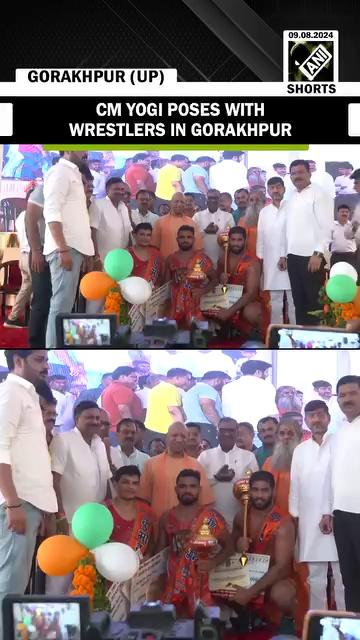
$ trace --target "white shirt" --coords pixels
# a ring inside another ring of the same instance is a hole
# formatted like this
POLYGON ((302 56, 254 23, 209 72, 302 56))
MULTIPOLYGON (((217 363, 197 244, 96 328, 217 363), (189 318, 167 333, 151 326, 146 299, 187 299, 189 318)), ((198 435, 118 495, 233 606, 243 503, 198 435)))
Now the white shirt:
POLYGON ((94 436, 89 447, 79 430, 75 427, 72 431, 54 436, 50 446, 51 461, 52 471, 61 475, 60 485, 64 509, 67 520, 70 524, 75 511, 82 505, 88 502, 103 502, 107 492, 107 482, 112 476, 107 457, 105 446, 99 436, 94 436))
POLYGON ((334 220, 334 205, 333 201, 323 189, 317 185, 311 184, 300 192, 294 192, 286 204, 286 212, 285 223, 281 246, 281 255, 284 256, 291 254, 307 257, 312 255, 314 251, 325 253, 328 249, 331 238, 331 232, 334 220))
POLYGON ((74 419, 73 415, 75 400, 74 396, 71 393, 67 392, 65 394, 53 389, 52 388, 52 393, 57 402, 56 411, 57 409, 57 415, 55 425, 55 433, 65 432, 73 429, 74 425, 74 419))
POLYGON ((45 256, 59 249, 49 229, 49 222, 61 222, 64 236, 67 245, 85 255, 94 255, 94 251, 84 189, 80 172, 77 166, 62 157, 57 164, 53 166, 45 176, 44 185, 44 218, 46 223, 44 252, 45 256))
POLYGON ((135 393, 140 400, 142 405, 143 409, 147 409, 148 404, 148 400, 149 394, 151 390, 150 388, 145 386, 143 389, 138 389, 135 393))
POLYGON ((325 190, 328 195, 334 200, 336 193, 334 180, 331 174, 325 171, 315 170, 311 175, 311 183, 316 184, 325 190))
POLYGON ((352 226, 351 222, 347 222, 345 225, 341 225, 338 221, 335 221, 333 225, 331 239, 331 252, 356 252, 356 243, 354 239, 346 239, 345 229, 346 230, 352 231, 352 226))
POLYGON ((217 239, 219 235, 228 229, 235 226, 234 218, 231 213, 226 212, 219 209, 211 214, 207 208, 206 210, 200 211, 194 214, 193 219, 197 224, 201 232, 204 245, 204 252, 212 261, 214 266, 216 267, 219 258, 222 251, 217 239), (205 233, 204 230, 212 222, 219 228, 216 234, 205 233))
POLYGON ((226 159, 210 167, 209 172, 209 183, 211 188, 219 190, 221 192, 229 192, 233 198, 235 191, 241 188, 249 188, 247 177, 247 170, 243 162, 237 162, 231 159, 226 159))
POLYGON ((27 237, 26 233, 25 224, 25 218, 26 212, 25 210, 20 213, 16 219, 15 223, 15 227, 18 237, 20 248, 20 253, 30 253, 30 248, 27 237))
POLYGON ((159 216, 151 211, 147 211, 146 215, 144 216, 140 213, 138 209, 133 209, 135 210, 131 210, 131 214, 132 220, 135 225, 137 225, 141 223, 145 223, 145 222, 150 224, 153 226, 155 223, 159 218, 159 216))
POLYGON ((239 501, 233 496, 233 484, 245 476, 246 471, 250 470, 253 472, 258 470, 258 466, 254 453, 240 449, 235 445, 231 451, 225 453, 220 446, 213 449, 206 450, 200 454, 198 461, 205 469, 209 482, 212 487, 214 494, 214 504, 215 508, 225 519, 230 530, 232 530, 233 520, 240 507, 239 501), (226 464, 236 472, 232 482, 218 482, 213 476, 226 464))
POLYGON ((351 176, 346 176, 340 175, 342 176, 337 176, 335 180, 335 187, 336 193, 337 195, 348 194, 352 194, 356 193, 356 192, 353 185, 354 185, 354 180, 349 177, 351 176))
POLYGON ((346 511, 352 513, 360 514, 360 495, 359 491, 360 481, 360 416, 351 422, 345 422, 341 429, 331 438, 330 445, 330 464, 328 468, 327 479, 324 492, 324 514, 329 514, 336 510, 346 511))
POLYGON ((128 456, 123 452, 120 446, 111 446, 110 450, 111 454, 111 459, 114 466, 118 469, 124 466, 130 465, 134 465, 138 467, 142 474, 145 464, 150 456, 134 448, 133 452, 128 456))
POLYGON ((230 356, 225 354, 219 350, 209 350, 205 353, 201 353, 197 351, 190 350, 183 353, 188 366, 184 368, 189 368, 195 378, 202 378, 205 373, 209 371, 221 371, 227 374, 232 378, 236 378, 236 365, 230 356))
POLYGON ((90 170, 93 177, 93 194, 96 199, 105 198, 106 196, 106 177, 105 175, 94 170, 90 170))
POLYGON ((325 535, 321 533, 319 526, 324 510, 323 498, 324 492, 324 483, 326 479, 326 472, 330 459, 330 440, 335 436, 327 436, 320 446, 311 438, 296 447, 292 458, 289 503, 289 510, 292 516, 299 519, 298 537, 299 547, 298 562, 314 562, 321 561, 326 562, 339 561, 333 534, 325 535))
POLYGON ((224 416, 233 418, 238 422, 250 422, 255 428, 261 418, 268 416, 274 416, 278 414, 278 410, 275 403, 275 398, 276 390, 270 381, 262 379, 252 375, 243 375, 239 379, 229 383, 224 386, 222 392, 222 396, 223 412, 224 416))
POLYGON ((132 228, 127 207, 124 203, 120 202, 117 209, 107 196, 105 199, 96 200, 96 209, 90 211, 90 221, 91 227, 97 229, 97 237, 98 249, 101 260, 103 261, 108 252, 114 249, 122 248, 124 249, 129 246, 129 238, 132 228))
POLYGON ((282 179, 283 179, 285 188, 284 201, 290 200, 289 199, 294 192, 296 192, 296 188, 293 183, 291 179, 290 174, 286 174, 282 179))
POLYGON ((283 200, 279 208, 272 204, 267 205, 260 211, 257 232, 257 244, 256 251, 257 257, 263 260, 263 268, 264 280, 263 289, 272 291, 279 290, 291 290, 288 272, 279 270, 278 265, 280 254, 282 238, 285 227, 286 206, 283 200))
MULTIPOLYGON (((57 512, 57 501, 53 485, 50 461, 46 437, 46 432, 42 417, 38 396, 33 385, 25 379, 10 373, 7 378, 0 386, 0 463, 10 465, 14 484, 19 498, 46 512, 53 513, 57 512)), ((0 504, 6 501, 4 496, 0 493, 0 504)))

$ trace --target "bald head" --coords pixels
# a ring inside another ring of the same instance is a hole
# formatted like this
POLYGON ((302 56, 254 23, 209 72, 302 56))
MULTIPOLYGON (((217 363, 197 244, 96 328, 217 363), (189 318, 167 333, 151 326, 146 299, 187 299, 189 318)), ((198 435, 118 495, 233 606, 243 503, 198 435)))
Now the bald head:
POLYGON ((167 444, 167 450, 169 454, 175 457, 180 457, 184 455, 185 448, 187 436, 187 428, 183 423, 179 422, 175 422, 170 426, 168 431, 166 440, 167 444))
POLYGON ((185 211, 186 203, 185 197, 182 193, 178 192, 173 195, 173 196, 171 200, 170 207, 170 209, 171 213, 177 216, 183 216, 185 211))
POLYGON ((109 437, 110 427, 111 429, 111 424, 109 415, 107 411, 103 409, 100 409, 100 424, 98 434, 101 438, 102 439, 109 437))

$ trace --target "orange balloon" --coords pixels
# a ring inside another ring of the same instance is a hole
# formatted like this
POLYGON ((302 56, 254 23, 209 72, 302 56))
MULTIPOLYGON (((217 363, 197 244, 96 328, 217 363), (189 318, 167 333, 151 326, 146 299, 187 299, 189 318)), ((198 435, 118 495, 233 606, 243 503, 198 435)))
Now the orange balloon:
POLYGON ((103 272, 90 272, 83 276, 80 283, 80 291, 84 298, 88 300, 98 300, 106 297, 109 291, 112 287, 116 285, 116 282, 105 273, 103 272))
POLYGON ((40 546, 37 553, 37 561, 40 568, 46 575, 53 576, 64 576, 74 571, 78 565, 79 561, 89 554, 89 550, 72 537, 64 535, 55 535, 44 540, 40 546))
POLYGON ((358 318, 359 316, 360 318, 360 287, 357 287, 357 294, 353 302, 355 308, 355 312, 358 318))

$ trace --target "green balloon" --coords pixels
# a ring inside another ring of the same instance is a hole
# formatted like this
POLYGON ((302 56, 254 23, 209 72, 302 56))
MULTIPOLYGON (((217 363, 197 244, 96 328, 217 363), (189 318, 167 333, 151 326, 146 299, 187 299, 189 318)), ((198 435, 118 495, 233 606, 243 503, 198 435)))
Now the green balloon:
POLYGON ((126 278, 131 274, 133 270, 134 264, 133 258, 129 252, 123 249, 114 249, 107 254, 104 261, 104 268, 106 273, 117 282, 126 278))
POLYGON ((342 275, 335 275, 329 279, 326 285, 326 292, 328 296, 333 302, 338 303, 348 303, 353 301, 357 293, 357 287, 356 283, 350 276, 342 275))
POLYGON ((86 503, 77 509, 72 519, 72 532, 75 538, 84 546, 91 550, 107 542, 111 536, 114 526, 113 516, 106 506, 96 503, 86 503))

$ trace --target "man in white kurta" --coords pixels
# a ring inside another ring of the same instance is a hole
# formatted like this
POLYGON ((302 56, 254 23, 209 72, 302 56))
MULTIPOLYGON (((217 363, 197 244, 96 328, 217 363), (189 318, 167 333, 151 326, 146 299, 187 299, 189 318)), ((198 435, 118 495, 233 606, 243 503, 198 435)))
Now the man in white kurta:
POLYGON ((286 295, 288 310, 288 316, 290 324, 295 324, 295 311, 288 272, 278 268, 281 249, 281 239, 284 232, 286 209, 284 201, 285 187, 281 177, 271 177, 267 183, 267 190, 273 202, 262 209, 259 216, 257 235, 257 245, 256 249, 257 257, 263 261, 263 289, 270 292, 271 306, 271 324, 280 324, 284 323, 283 310, 284 292, 286 295))
POLYGON ((327 433, 330 422, 330 417, 327 404, 321 400, 315 400, 308 403, 305 407, 305 423, 312 433, 312 438, 301 443, 294 451, 291 469, 291 479, 289 501, 289 510, 291 514, 298 522, 298 549, 299 555, 298 562, 307 562, 309 574, 308 581, 310 589, 310 609, 317 610, 327 609, 326 598, 328 563, 331 563, 335 586, 335 599, 338 610, 345 610, 344 591, 339 565, 337 550, 333 533, 325 535, 320 531, 319 525, 324 509, 324 488, 330 457, 330 445, 333 435, 327 433))
POLYGON ((234 226, 235 224, 232 214, 221 210, 219 206, 220 200, 220 192, 214 188, 208 191, 207 200, 207 209, 197 212, 193 217, 200 230, 204 245, 204 252, 212 261, 215 269, 222 250, 218 242, 219 235, 234 226))
POLYGON ((199 456, 198 461, 205 469, 209 482, 214 494, 214 507, 225 519, 231 532, 233 524, 235 516, 239 509, 239 503, 233 494, 233 484, 237 481, 244 477, 247 471, 255 472, 259 469, 255 456, 252 452, 240 449, 236 446, 237 424, 235 420, 227 418, 222 418, 219 423, 218 428, 218 436, 219 446, 215 448, 204 451, 199 456))

